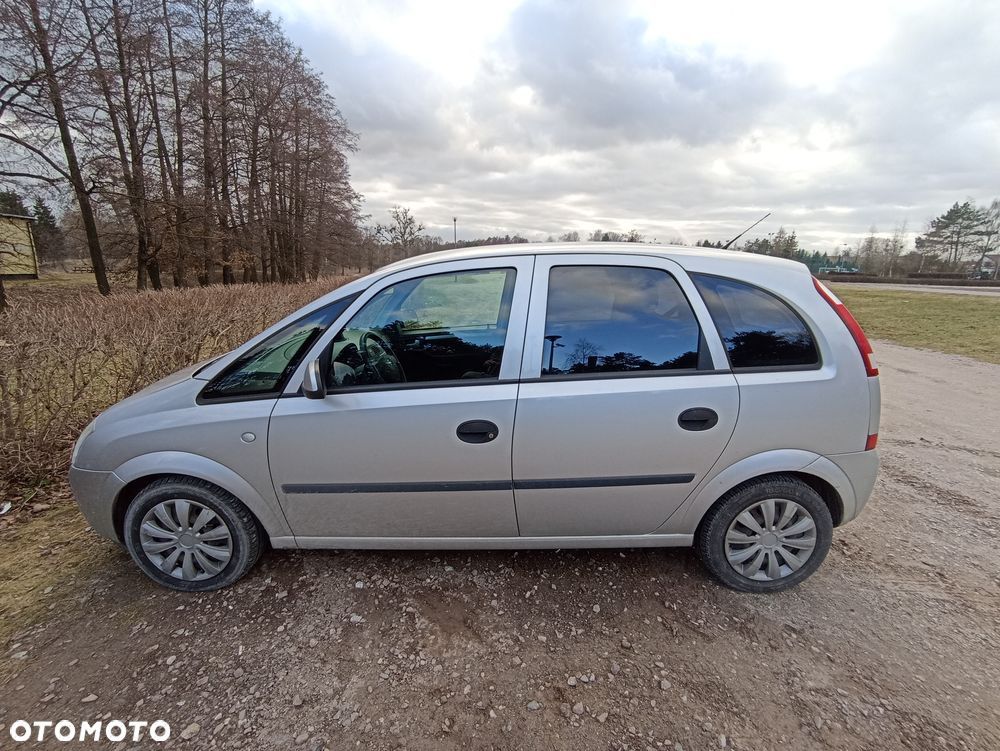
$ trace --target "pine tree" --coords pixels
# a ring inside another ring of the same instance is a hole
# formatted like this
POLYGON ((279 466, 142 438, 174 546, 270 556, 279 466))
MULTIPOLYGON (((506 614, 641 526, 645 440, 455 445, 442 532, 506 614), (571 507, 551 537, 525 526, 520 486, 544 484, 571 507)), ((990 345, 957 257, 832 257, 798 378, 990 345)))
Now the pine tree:
POLYGON ((962 204, 956 203, 947 211, 930 222, 926 233, 916 239, 916 250, 924 257, 939 257, 943 252, 945 264, 953 268, 957 267, 969 252, 974 250, 980 243, 984 224, 986 220, 986 213, 984 209, 977 207, 969 200, 962 204))
POLYGON ((0 192, 0 213, 24 216, 29 214, 20 195, 15 190, 4 190, 0 192))
POLYGON ((38 256, 40 261, 48 261, 63 260, 65 251, 65 238, 52 210, 41 198, 36 198, 32 208, 32 213, 35 218, 33 232, 38 256))

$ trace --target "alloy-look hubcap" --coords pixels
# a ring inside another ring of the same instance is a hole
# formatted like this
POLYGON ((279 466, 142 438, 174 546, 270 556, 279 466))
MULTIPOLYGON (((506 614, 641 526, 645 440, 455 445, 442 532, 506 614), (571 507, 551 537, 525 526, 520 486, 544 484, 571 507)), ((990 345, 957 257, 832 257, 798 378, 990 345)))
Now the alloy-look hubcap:
POLYGON ((186 581, 204 580, 219 574, 227 565, 233 554, 233 543, 230 531, 223 519, 208 507, 188 499, 171 499, 157 504, 145 514, 140 527, 140 544, 147 558, 158 568, 170 576, 186 581))
POLYGON ((725 539, 725 552, 730 565, 740 574, 753 580, 772 581, 787 577, 802 567, 810 557, 816 545, 816 527, 814 519, 804 507, 793 501, 785 499, 767 499, 751 505, 737 516, 728 529, 725 539))

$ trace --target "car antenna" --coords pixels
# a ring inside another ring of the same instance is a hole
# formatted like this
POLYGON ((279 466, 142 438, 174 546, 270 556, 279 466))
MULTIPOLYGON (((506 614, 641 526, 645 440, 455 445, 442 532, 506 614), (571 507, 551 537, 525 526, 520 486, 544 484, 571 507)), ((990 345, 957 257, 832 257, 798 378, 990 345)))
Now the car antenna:
POLYGON ((755 222, 742 232, 730 240, 724 245, 722 249, 727 249, 737 240, 760 223, 766 219, 770 216, 772 212, 769 212, 755 222))

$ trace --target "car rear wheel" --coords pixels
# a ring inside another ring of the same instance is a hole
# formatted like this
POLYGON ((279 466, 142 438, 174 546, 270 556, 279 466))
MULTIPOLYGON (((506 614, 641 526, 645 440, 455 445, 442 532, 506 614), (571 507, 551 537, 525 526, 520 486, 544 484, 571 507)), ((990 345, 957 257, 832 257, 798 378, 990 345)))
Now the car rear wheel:
POLYGON ((139 492, 127 509, 124 521, 125 545, 136 564, 151 578, 163 586, 180 591, 197 592, 215 590, 229 585, 241 578, 259 559, 263 546, 262 534, 254 517, 239 500, 209 483, 189 478, 163 478, 152 483, 139 492))
POLYGON ((709 511, 698 530, 695 541, 697 552, 710 572, 725 585, 741 591, 759 593, 782 591, 798 584, 812 574, 824 560, 831 543, 833 526, 831 513, 821 496, 804 482, 792 476, 771 476, 743 484, 726 495, 709 511))

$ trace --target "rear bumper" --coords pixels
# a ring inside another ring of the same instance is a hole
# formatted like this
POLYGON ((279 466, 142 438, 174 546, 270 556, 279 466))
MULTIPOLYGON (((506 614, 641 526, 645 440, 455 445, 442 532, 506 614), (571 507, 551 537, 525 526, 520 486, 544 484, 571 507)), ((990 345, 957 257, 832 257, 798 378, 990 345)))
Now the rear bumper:
POLYGON ((81 511, 93 529, 102 537, 120 542, 115 526, 113 510, 114 500, 125 483, 112 471, 94 471, 71 467, 69 473, 69 479, 73 494, 81 511))
POLYGON ((879 458, 877 450, 872 450, 845 454, 833 455, 826 457, 840 468, 850 481, 854 493, 855 501, 851 509, 845 503, 844 516, 841 523, 847 523, 859 515, 867 503, 872 493, 879 469, 879 458))

